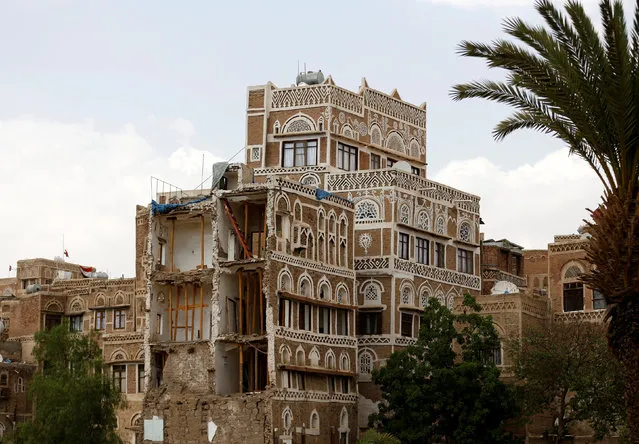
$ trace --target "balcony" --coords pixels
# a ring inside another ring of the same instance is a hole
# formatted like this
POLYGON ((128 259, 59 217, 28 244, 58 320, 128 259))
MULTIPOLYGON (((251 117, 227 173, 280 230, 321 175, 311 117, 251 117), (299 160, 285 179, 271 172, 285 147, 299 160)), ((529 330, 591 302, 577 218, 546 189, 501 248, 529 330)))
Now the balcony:
POLYGON ((526 279, 522 277, 511 274, 495 268, 484 268, 482 271, 482 279, 486 281, 505 281, 510 282, 517 286, 517 287, 522 288, 527 286, 526 279))
POLYGON ((479 197, 415 175, 391 168, 350 172, 332 173, 326 176, 326 186, 328 191, 334 192, 397 187, 433 199, 456 204, 459 208, 474 214, 479 214, 479 197))
POLYGON ((371 258, 356 258, 354 267, 356 271, 385 271, 390 273, 393 271, 401 271, 421 276, 431 280, 464 287, 473 290, 480 290, 481 286, 481 281, 480 277, 472 274, 463 273, 448 269, 418 263, 411 261, 399 259, 391 256, 382 256, 371 258))

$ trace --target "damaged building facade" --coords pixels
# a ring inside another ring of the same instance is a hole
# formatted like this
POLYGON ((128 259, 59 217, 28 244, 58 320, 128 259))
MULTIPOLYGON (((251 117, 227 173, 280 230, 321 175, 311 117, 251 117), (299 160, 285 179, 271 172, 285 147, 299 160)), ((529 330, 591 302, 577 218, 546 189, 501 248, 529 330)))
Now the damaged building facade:
POLYGON ((371 381, 371 371, 384 363, 391 353, 416 341, 423 304, 433 296, 452 309, 456 297, 480 292, 479 197, 426 179, 426 108, 405 103, 395 90, 389 95, 369 88, 364 79, 358 92, 348 91, 312 72, 294 87, 280 89, 272 84, 247 88, 246 163, 230 165, 212 190, 175 190, 157 193, 157 202, 138 213, 138 226, 148 225, 147 245, 138 245, 138 265, 147 275, 147 327, 145 338, 146 395, 143 414, 147 439, 171 442, 210 442, 354 443, 381 396, 371 381))

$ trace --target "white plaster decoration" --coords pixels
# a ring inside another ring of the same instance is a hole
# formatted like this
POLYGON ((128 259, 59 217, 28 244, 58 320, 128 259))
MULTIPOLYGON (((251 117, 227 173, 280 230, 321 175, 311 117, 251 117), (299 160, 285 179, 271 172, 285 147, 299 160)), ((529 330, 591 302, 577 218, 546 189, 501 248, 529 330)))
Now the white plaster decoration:
POLYGON ((290 364, 291 360, 291 350, 289 346, 287 345, 282 345, 280 348, 280 359, 281 363, 286 364, 290 364))
POLYGON ((316 403, 318 402, 327 403, 339 403, 354 404, 358 402, 358 394, 329 393, 324 391, 311 391, 307 390, 303 391, 293 391, 285 389, 273 389, 273 399, 287 401, 304 401, 316 403))
POLYGON ((362 136, 366 136, 367 134, 367 127, 365 123, 364 122, 360 122, 359 125, 359 132, 362 136))
MULTIPOLYGON (((479 276, 472 275, 467 273, 463 273, 447 269, 400 259, 394 257, 392 262, 395 270, 402 271, 421 276, 434 281, 450 284, 476 290, 481 289, 481 280, 479 276)), ((356 271, 358 265, 356 261, 356 271)))
POLYGON ((472 230, 469 223, 465 221, 460 224, 459 233, 459 239, 465 242, 472 242, 473 238, 472 234, 472 230))
POLYGON ((283 253, 270 251, 271 259, 273 259, 294 266, 328 273, 346 278, 354 278, 355 274, 352 270, 345 268, 340 268, 323 263, 309 260, 305 258, 301 258, 283 253))
POLYGON ((278 289, 282 291, 289 291, 289 293, 292 289, 292 277, 289 271, 285 269, 283 269, 280 273, 278 280, 278 289))
POLYGON ((394 131, 386 137, 386 147, 394 151, 404 154, 405 152, 405 145, 403 140, 400 134, 394 131))
POLYGON ((371 234, 369 233, 361 233, 359 237, 359 246, 364 249, 365 254, 368 254, 368 250, 372 245, 373 239, 371 234))
POLYGON ((348 292, 347 288, 343 285, 341 285, 337 287, 336 300, 339 304, 340 303, 348 304, 349 301, 348 292))
POLYGON ((371 200, 367 199, 359 202, 355 205, 355 220, 380 219, 380 214, 379 205, 371 200))
POLYGON ((370 143, 376 145, 381 146, 382 142, 382 138, 381 131, 378 125, 376 124, 375 124, 371 126, 370 135, 370 143))
POLYGON ((436 230, 437 234, 444 235, 446 235, 446 231, 444 217, 440 216, 437 218, 436 225, 436 230))
POLYGON ((422 230, 428 231, 431 229, 430 224, 430 218, 428 212, 425 210, 423 210, 419 212, 417 222, 417 227, 422 230))
POLYGON ((309 354, 309 357, 310 365, 314 367, 315 367, 319 366, 320 356, 318 349, 314 346, 309 354))
POLYGON ((454 307, 454 294, 450 294, 447 299, 447 303, 446 305, 448 309, 452 311, 454 307))
POLYGON ((274 123, 273 132, 275 134, 279 134, 280 130, 280 123, 281 122, 277 121, 274 123))
POLYGON ((576 265, 570 265, 566 270, 564 274, 564 279, 575 279, 580 277, 583 273, 582 268, 576 265))
POLYGON ((346 137, 353 139, 354 137, 353 129, 352 128, 349 124, 345 124, 342 128, 341 134, 346 137))
POLYGON ((382 257, 360 258, 355 260, 354 268, 356 271, 369 270, 381 270, 388 269, 391 263, 389 255, 382 257))
POLYGON ((316 130, 315 123, 310 117, 300 114, 289 119, 284 125, 282 132, 287 133, 312 132, 316 130))
POLYGON ((403 204, 400 208, 400 215, 399 219, 400 223, 408 225, 410 222, 410 209, 408 205, 407 204, 403 204))
POLYGON ((346 120, 345 118, 345 114, 342 112, 340 112, 338 116, 338 119, 341 124, 344 124, 346 120))
POLYGON ((364 296, 364 305, 377 305, 381 304, 381 287, 376 282, 370 282, 365 284, 363 288, 362 292, 364 296))
POLYGON ((356 346, 356 339, 348 336, 343 336, 316 334, 311 332, 294 330, 283 327, 278 327, 275 331, 275 337, 284 338, 307 343, 309 344, 337 346, 355 348, 356 346))
POLYGON ((286 435, 290 435, 291 434, 291 430, 293 418, 292 410, 288 407, 286 407, 283 412, 282 415, 282 422, 284 430, 284 434, 286 435))

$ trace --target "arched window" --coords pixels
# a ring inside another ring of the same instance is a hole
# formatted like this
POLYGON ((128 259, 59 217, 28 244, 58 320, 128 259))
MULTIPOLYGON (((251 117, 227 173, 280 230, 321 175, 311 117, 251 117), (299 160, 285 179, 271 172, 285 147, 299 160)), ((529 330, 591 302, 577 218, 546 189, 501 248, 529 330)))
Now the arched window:
POLYGON ((342 286, 338 288, 336 298, 338 303, 344 303, 344 304, 348 303, 348 293, 347 289, 343 286, 342 286))
POLYGON ((279 283, 279 290, 284 291, 288 291, 289 293, 292 289, 292 280, 290 274, 286 271, 285 271, 281 273, 279 283))
POLYGON ((299 290, 299 294, 303 296, 309 297, 309 298, 313 296, 312 285, 312 284, 308 277, 304 276, 300 278, 299 290))
POLYGON ((319 416, 316 410, 312 410, 314 411, 311 414, 309 424, 311 429, 316 430, 314 431, 319 431, 320 425, 319 420, 319 416))
POLYGON ((296 351, 296 365, 301 365, 301 366, 305 365, 305 355, 304 351, 300 346, 296 351))
POLYGON ((6 372, 2 372, 0 375, 0 386, 4 387, 8 386, 8 373, 6 372))
POLYGON ((320 283, 318 291, 318 295, 319 299, 324 300, 330 300, 331 298, 331 293, 330 286, 328 282, 329 281, 324 281, 320 283))
POLYGON ((343 353, 342 353, 340 357, 340 370, 345 371, 349 371, 350 369, 350 360, 347 354, 343 353))
POLYGON ((462 222, 460 226, 459 232, 459 236, 460 240, 467 242, 471 242, 472 240, 472 234, 470 224, 467 222, 462 222))
POLYGON ((418 214, 417 225, 419 229, 424 230, 430 230, 430 218, 427 211, 423 210, 425 211, 422 211, 418 214))
POLYGON ((313 347, 313 348, 309 354, 309 359, 311 366, 315 367, 319 365, 320 357, 319 351, 318 351, 316 347, 313 347))
POLYGON ((274 131, 273 129, 274 134, 279 134, 280 130, 280 125, 279 121, 276 121, 274 124, 274 131))
POLYGON ((412 305, 413 301, 413 293, 412 288, 408 285, 407 285, 402 288, 401 293, 401 303, 405 305, 412 305))
POLYGON ((358 220, 379 219, 379 206, 374 202, 370 200, 362 200, 356 204, 355 209, 355 219, 358 220))
POLYGON ((450 294, 447 299, 447 308, 452 311, 454 307, 454 294, 450 294))
POLYGON ((569 265, 564 273, 563 280, 563 308, 564 312, 580 311, 584 310, 584 287, 583 282, 579 281, 579 276, 583 273, 581 268, 577 264, 573 265, 569 265))
POLYGON ((396 132, 391 132, 386 139, 386 147, 396 152, 405 153, 405 145, 402 137, 396 132))
POLYGON ((410 225, 410 211, 409 206, 405 204, 400 207, 400 217, 399 219, 400 223, 408 225, 409 223, 410 225))
POLYGON ((373 282, 369 282, 371 283, 366 284, 363 290, 364 300, 364 305, 369 304, 375 305, 377 304, 381 304, 381 290, 378 284, 373 282))
POLYGON ((498 345, 491 350, 490 359, 496 366, 500 366, 503 365, 503 353, 501 341, 500 340, 499 345, 498 345))
POLYGON ((302 221, 302 207, 300 203, 298 202, 296 202, 294 206, 294 219, 298 221, 302 221))
POLYGON ((289 347, 285 345, 284 345, 280 348, 281 358, 281 362, 284 364, 288 364, 290 363, 291 355, 291 351, 289 347))
POLYGON ((414 138, 410 143, 410 154, 412 157, 419 158, 420 154, 420 149, 419 144, 414 138))
POLYGON ((423 308, 427 306, 428 305, 428 301, 430 297, 429 291, 425 289, 421 291, 420 298, 420 306, 423 308))
POLYGON ((358 362, 359 364, 359 374, 371 374, 373 367, 373 358, 370 352, 364 351, 360 353, 358 362))
POLYGON ((290 434, 290 432, 292 425, 293 416, 291 411, 289 407, 286 407, 282 414, 282 421, 283 427, 285 431, 285 434, 290 434))
POLYGON ((379 127, 375 124, 371 126, 370 133, 370 140, 372 144, 379 145, 381 146, 381 139, 382 139, 381 135, 381 131, 379 127))
POLYGON ((437 218, 436 225, 436 230, 437 234, 445 235, 446 234, 446 230, 444 218, 441 216, 437 218))
POLYGON ((326 354, 325 360, 327 369, 335 369, 335 356, 331 349, 326 354))

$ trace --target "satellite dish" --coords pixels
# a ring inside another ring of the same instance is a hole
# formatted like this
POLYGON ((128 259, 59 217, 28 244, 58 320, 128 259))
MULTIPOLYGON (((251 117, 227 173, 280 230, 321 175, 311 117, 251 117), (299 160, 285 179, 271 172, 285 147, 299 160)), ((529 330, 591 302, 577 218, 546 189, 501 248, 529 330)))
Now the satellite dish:
POLYGON ((213 164, 212 169, 212 184, 211 191, 219 187, 220 181, 223 177, 228 167, 229 163, 227 162, 218 162, 213 164))
POLYGON ((407 173, 411 173, 412 172, 411 167, 411 165, 406 161, 397 161, 391 168, 396 169, 407 173))
POLYGON ((513 283, 506 281, 497 281, 493 286, 491 290, 491 295, 512 294, 519 293, 519 288, 513 283))

